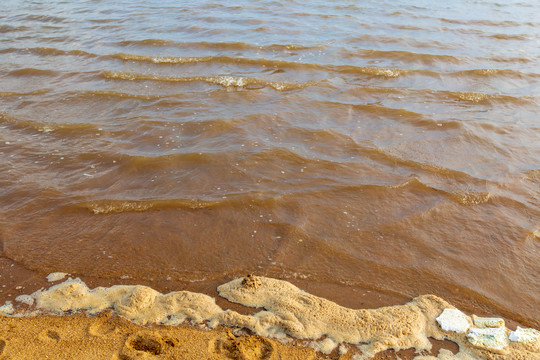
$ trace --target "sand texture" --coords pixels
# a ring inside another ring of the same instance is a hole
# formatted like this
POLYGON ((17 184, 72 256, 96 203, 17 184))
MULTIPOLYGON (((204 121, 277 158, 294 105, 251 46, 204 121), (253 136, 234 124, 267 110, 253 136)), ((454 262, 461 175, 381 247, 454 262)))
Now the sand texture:
POLYGON ((526 342, 508 341, 509 331, 499 319, 492 321, 463 315, 469 325, 468 331, 443 330, 440 315, 447 309, 457 312, 449 303, 433 295, 419 296, 407 304, 371 309, 350 309, 303 291, 287 281, 249 275, 229 282, 218 287, 219 295, 232 302, 262 310, 252 314, 243 314, 219 307, 211 296, 185 291, 162 294, 148 287, 120 285, 90 289, 79 279, 69 279, 48 289, 21 297, 17 304, 6 304, 1 309, 0 346, 2 359, 62 358, 69 359, 306 359, 327 358, 360 360, 365 359, 441 359, 469 360, 474 359, 540 359, 540 341, 535 330, 530 329, 530 336, 526 342), (450 340, 458 345, 450 346, 442 340, 450 340))
POLYGON ((274 340, 248 335, 236 337, 229 329, 221 328, 210 331, 184 326, 153 326, 145 327, 137 325, 111 313, 105 313, 92 317, 81 314, 70 316, 47 316, 18 318, 0 317, 0 358, 5 359, 97 359, 120 360, 143 359, 313 359, 321 358, 311 349, 296 347, 288 347, 274 340))

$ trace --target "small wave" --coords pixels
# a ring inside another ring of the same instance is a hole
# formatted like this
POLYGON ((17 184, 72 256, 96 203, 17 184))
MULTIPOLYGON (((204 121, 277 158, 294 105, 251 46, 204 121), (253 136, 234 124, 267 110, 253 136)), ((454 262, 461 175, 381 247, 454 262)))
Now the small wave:
POLYGON ((23 16, 23 20, 37 21, 44 22, 61 23, 66 21, 68 19, 64 18, 50 15, 28 15, 24 17, 23 16))
POLYGON ((126 61, 150 62, 156 64, 180 64, 201 63, 210 62, 230 64, 236 64, 251 65, 269 67, 283 67, 294 68, 302 66, 311 66, 311 64, 307 64, 283 61, 279 60, 253 59, 240 57, 218 56, 188 57, 151 56, 139 55, 131 54, 119 53, 110 56, 126 61))
POLYGON ((472 69, 474 70, 469 70, 458 72, 462 74, 473 75, 488 76, 501 73, 504 70, 494 69, 472 69))
POLYGON ((166 200, 98 200, 76 204, 75 207, 85 209, 95 214, 106 214, 132 212, 142 212, 150 210, 179 209, 195 209, 208 208, 219 203, 216 201, 207 201, 196 199, 170 199, 166 200))
POLYGON ((274 51, 306 51, 319 50, 323 50, 327 48, 327 46, 323 45, 309 46, 297 44, 271 44, 273 45, 269 45, 261 47, 259 46, 260 51, 261 50, 274 51))
POLYGON ((482 69, 475 69, 459 71, 452 73, 452 74, 460 76, 477 77, 497 77, 512 78, 521 79, 525 77, 529 77, 535 79, 540 78, 540 74, 532 73, 525 73, 517 70, 507 69, 493 69, 486 68, 482 69))
POLYGON ((0 50, 0 54, 3 53, 21 53, 28 54, 28 53, 41 56, 78 56, 95 58, 100 56, 99 55, 91 53, 81 50, 64 50, 55 48, 41 47, 36 47, 34 48, 9 48, 0 50))
POLYGON ((487 94, 480 93, 474 92, 449 92, 449 95, 456 98, 460 100, 478 103, 483 102, 489 99, 491 97, 487 94))
POLYGON ((393 118, 400 118, 404 117, 408 119, 415 119, 420 120, 426 118, 423 114, 400 108, 394 108, 381 105, 377 104, 361 104, 347 103, 331 101, 321 101, 320 103, 326 106, 331 107, 339 107, 352 108, 372 115, 373 116, 381 116, 393 118))
POLYGON ((175 44, 175 42, 170 40, 154 39, 146 39, 142 40, 126 40, 118 42, 115 44, 122 46, 167 46, 175 44))
POLYGON ((527 96, 521 97, 517 97, 508 95, 494 94, 490 94, 475 92, 461 92, 445 91, 441 91, 440 94, 444 95, 457 100, 475 103, 490 103, 511 104, 521 105, 523 104, 534 103, 538 100, 536 98, 527 96))
POLYGON ((257 47, 253 45, 241 42, 222 42, 216 43, 201 41, 203 42, 176 42, 171 40, 153 39, 146 39, 142 40, 126 40, 118 42, 117 45, 128 47, 173 47, 182 49, 189 48, 199 48, 215 50, 245 50, 256 49, 257 47))
POLYGON ((19 26, 15 27, 7 25, 3 25, 1 26, 0 27, 0 33, 5 33, 12 32, 29 30, 30 28, 26 26, 19 26))
MULTIPOLYGON (((371 188, 389 189, 418 189, 424 192, 429 191, 434 191, 444 195, 454 201, 465 206, 473 206, 483 204, 489 201, 492 197, 491 193, 487 192, 469 190, 457 191, 452 191, 444 187, 445 186, 436 185, 421 181, 418 177, 415 177, 400 183, 392 184, 357 185, 351 188, 356 189, 373 187, 371 188)), ((340 186, 338 190, 343 191, 343 187, 340 186)))
POLYGON ((188 49, 215 50, 222 50, 226 51, 231 50, 243 50, 266 51, 272 52, 275 51, 304 51, 317 50, 327 48, 324 46, 308 46, 296 44, 286 44, 256 45, 243 42, 209 42, 205 41, 197 42, 177 42, 169 40, 153 39, 147 39, 143 40, 129 40, 118 42, 117 45, 128 47, 171 47, 183 49, 190 48, 188 49))
POLYGON ((406 159, 393 152, 393 151, 378 147, 372 148, 363 148, 363 153, 377 161, 388 162, 394 166, 398 165, 410 168, 416 171, 421 170, 431 174, 448 176, 456 181, 467 183, 475 183, 479 180, 485 181, 483 179, 479 179, 465 172, 422 161, 411 159, 406 159))
POLYGON ((226 88, 231 87, 251 89, 266 87, 270 87, 278 91, 284 91, 304 88, 316 84, 316 82, 296 83, 292 83, 276 81, 269 81, 253 78, 233 76, 204 76, 182 77, 163 76, 133 73, 129 73, 107 71, 102 72, 102 76, 107 79, 113 79, 133 81, 152 81, 175 82, 205 82, 209 84, 219 85, 226 88))
POLYGON ((51 70, 38 69, 34 68, 22 68, 24 69, 19 69, 11 71, 6 75, 11 76, 17 76, 21 77, 26 76, 55 76, 59 75, 59 72, 51 70))
MULTIPOLYGON (((452 200, 464 206, 473 206, 483 204, 489 201, 492 196, 490 192, 485 191, 463 190, 457 190, 457 191, 449 189, 444 186, 437 185, 433 185, 428 182, 422 182, 419 178, 415 177, 406 182, 386 187, 391 188, 414 187, 437 191, 444 194, 452 200)), ((436 173, 444 173, 448 174, 453 173, 458 174, 462 174, 470 178, 470 176, 455 170, 439 168, 431 165, 422 164, 420 167, 424 169, 428 169, 436 173), (436 167, 437 171, 433 171, 436 167)), ((413 163, 413 161, 407 160, 406 163, 413 163)))
POLYGON ((0 97, 20 96, 23 96, 38 95, 47 93, 51 91, 51 89, 40 89, 34 91, 21 93, 19 92, 1 92, 0 90, 0 97))
POLYGON ((512 27, 529 26, 534 27, 538 25, 531 22, 520 22, 508 20, 500 21, 494 20, 480 19, 476 20, 472 19, 462 20, 442 18, 438 18, 438 20, 444 22, 454 24, 458 24, 471 26, 476 25, 488 26, 501 27, 512 27))
MULTIPOLYGON (((405 24, 391 24, 390 26, 393 28, 401 30, 410 30, 415 31, 426 30, 423 28, 411 25, 405 24)), ((391 15, 398 15, 401 13, 397 12, 393 14, 391 15)))
POLYGON ((127 61, 132 61, 151 62, 157 64, 178 64, 195 63, 208 62, 219 58, 213 56, 199 57, 178 57, 156 56, 150 56, 138 55, 122 53, 111 55, 111 57, 116 58, 127 61))
MULTIPOLYGON (((126 152, 121 154, 125 157, 125 167, 135 169, 143 168, 146 169, 155 169, 177 167, 181 165, 185 166, 192 165, 201 166, 204 164, 215 162, 222 163, 226 161, 226 157, 223 153, 203 152, 193 152, 177 153, 179 152, 158 155, 152 154, 141 155, 140 153, 132 153, 126 152)), ((101 152, 100 155, 105 158, 116 158, 119 153, 105 152, 101 152)))
POLYGON ((37 121, 30 120, 17 118, 9 115, 5 113, 0 113, 0 123, 6 123, 21 128, 28 128, 38 132, 72 131, 86 131, 90 130, 92 134, 95 133, 97 129, 95 125, 86 123, 55 123, 49 122, 45 123, 37 121))
POLYGON ((150 95, 134 94, 114 91, 100 90, 88 90, 83 93, 94 96, 101 96, 109 98, 109 97, 126 98, 130 98, 142 100, 158 100, 164 97, 163 96, 155 95, 150 95))
POLYGON ((99 55, 80 50, 64 50, 52 48, 39 47, 39 48, 32 49, 36 52, 34 53, 41 55, 54 55, 58 56, 63 55, 70 55, 88 57, 98 57, 99 55))
POLYGON ((528 39, 528 35, 524 34, 492 34, 494 35, 489 35, 490 38, 498 39, 499 40, 526 40, 528 39))
POLYGON ((468 206, 472 206, 482 204, 488 202, 492 195, 488 192, 464 191, 464 192, 449 193, 452 199, 462 205, 468 206))
POLYGON ((535 62, 537 61, 537 58, 532 56, 518 57, 509 57, 495 56, 497 57, 483 58, 478 58, 479 60, 486 61, 491 61, 501 63, 512 63, 525 64, 535 62))
POLYGON ((96 23, 100 24, 107 23, 120 23, 124 21, 123 19, 119 18, 104 18, 102 19, 89 19, 88 21, 92 23, 96 23))
POLYGON ((363 74, 373 76, 383 77, 390 78, 396 78, 400 76, 409 71, 410 70, 403 70, 395 68, 366 67, 351 66, 347 65, 343 65, 334 67, 341 72, 346 73, 352 73, 363 74))
POLYGON ((480 205, 487 202, 491 197, 490 193, 466 191, 466 192, 453 193, 446 190, 431 186, 422 182, 417 178, 413 178, 400 183, 362 184, 351 185, 347 184, 328 183, 324 191, 318 186, 314 188, 308 187, 299 188, 293 191, 260 193, 256 192, 229 194, 226 199, 212 200, 206 200, 194 198, 161 199, 147 200, 128 200, 104 199, 78 203, 68 207, 86 210, 96 215, 169 210, 181 210, 210 209, 225 207, 241 207, 248 203, 252 205, 260 205, 269 208, 274 207, 277 199, 284 200, 308 195, 321 196, 326 196, 330 193, 341 193, 345 191, 364 191, 368 189, 379 189, 384 191, 394 189, 416 189, 444 194, 461 205, 468 206, 480 205))
POLYGON ((297 69, 302 68, 308 69, 332 71, 351 74, 361 74, 391 78, 395 78, 405 73, 407 71, 395 68, 363 67, 347 65, 332 65, 305 63, 279 60, 260 59, 240 58, 236 57, 220 56, 186 57, 149 56, 119 53, 110 56, 126 61, 131 61, 150 62, 156 64, 182 64, 211 62, 231 64, 251 65, 255 66, 281 68, 297 69))
POLYGON ((441 62, 455 64, 463 63, 463 59, 454 56, 413 52, 407 51, 389 50, 361 50, 357 54, 363 58, 386 59, 395 61, 420 63, 432 64, 436 62, 441 62))
POLYGON ((488 192, 476 191, 469 190, 461 191, 457 191, 453 192, 438 186, 434 186, 423 182, 416 177, 415 177, 402 183, 399 183, 395 185, 387 185, 383 187, 390 188, 405 188, 409 187, 414 188, 418 188, 423 190, 427 190, 436 191, 444 194, 453 200, 462 205, 469 206, 479 205, 488 202, 491 198, 492 195, 488 192))

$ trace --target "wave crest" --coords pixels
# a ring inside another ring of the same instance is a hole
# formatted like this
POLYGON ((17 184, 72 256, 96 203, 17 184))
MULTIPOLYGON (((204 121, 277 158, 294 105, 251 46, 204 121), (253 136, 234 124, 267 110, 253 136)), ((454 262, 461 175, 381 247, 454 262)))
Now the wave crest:
POLYGON ((269 87, 279 91, 284 91, 304 88, 315 84, 316 82, 297 83, 277 81, 270 81, 254 78, 235 76, 227 76, 223 75, 213 76, 200 76, 184 77, 162 76, 146 74, 105 71, 101 75, 107 79, 113 79, 133 81, 151 81, 174 82, 204 82, 209 84, 218 85, 226 88, 231 87, 253 89, 265 87, 269 87))

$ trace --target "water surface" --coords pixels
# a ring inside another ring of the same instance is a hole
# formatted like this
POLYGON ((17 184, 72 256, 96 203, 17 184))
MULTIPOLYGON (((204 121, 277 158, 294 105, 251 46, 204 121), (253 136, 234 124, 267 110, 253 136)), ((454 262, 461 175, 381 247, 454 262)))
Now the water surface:
POLYGON ((146 283, 162 291, 184 287, 201 291, 249 272, 284 279, 350 307, 373 307, 406 301, 421 294, 434 293, 466 310, 499 315, 529 326, 540 327, 540 257, 540 66, 540 7, 536 1, 456 1, 443 4, 402 0, 397 1, 241 1, 237 2, 51 1, 4 1, 0 21, 0 234, 4 260, 37 274, 61 271, 95 279, 95 283, 146 283))

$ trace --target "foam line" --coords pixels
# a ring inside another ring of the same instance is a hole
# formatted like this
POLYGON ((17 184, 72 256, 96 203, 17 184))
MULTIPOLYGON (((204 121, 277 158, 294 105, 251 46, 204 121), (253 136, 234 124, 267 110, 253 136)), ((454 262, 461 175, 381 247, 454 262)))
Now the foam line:
MULTIPOLYGON (((419 355, 416 359, 456 359, 460 360, 505 358, 510 359, 531 359, 540 357, 540 333, 533 329, 526 330, 526 341, 521 341, 525 336, 515 336, 509 341, 510 330, 506 328, 501 318, 472 318, 462 313, 444 300, 434 295, 419 296, 407 304, 371 309, 350 309, 303 291, 289 282, 270 278, 250 275, 235 279, 218 287, 219 295, 231 301, 250 307, 261 307, 265 309, 253 315, 244 315, 232 310, 224 310, 215 303, 215 299, 207 295, 185 291, 178 291, 162 294, 148 287, 139 285, 120 285, 90 289, 79 279, 69 279, 46 290, 40 290, 28 296, 34 299, 34 307, 42 314, 51 313, 61 315, 84 311, 92 315, 110 308, 119 315, 140 325, 152 324, 177 325, 187 322, 206 325, 211 328, 221 325, 249 329, 258 335, 275 338, 286 341, 291 337, 309 340, 320 352, 329 353, 341 344, 346 343, 355 345, 363 352, 354 359, 369 359, 379 352, 389 349, 399 350, 413 348, 418 352, 431 349, 430 337, 441 340, 448 339, 458 343, 460 350, 456 355, 442 350, 437 357, 419 355), (447 324, 455 321, 452 316, 459 316, 465 326, 453 328, 447 324)), ((7 304, 0 308, 5 316, 24 316, 25 312, 18 312, 7 304)), ((36 313, 27 311, 28 315, 36 313)))

